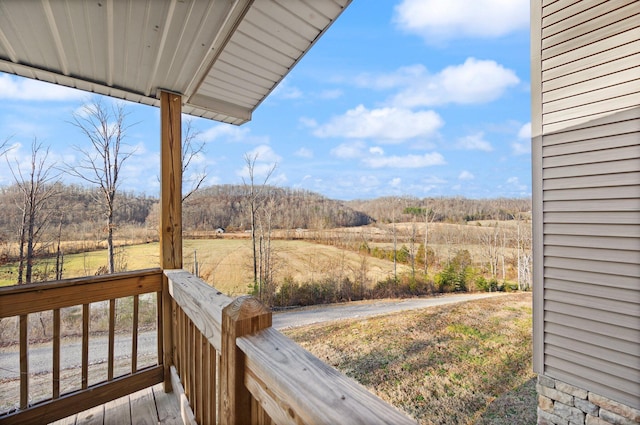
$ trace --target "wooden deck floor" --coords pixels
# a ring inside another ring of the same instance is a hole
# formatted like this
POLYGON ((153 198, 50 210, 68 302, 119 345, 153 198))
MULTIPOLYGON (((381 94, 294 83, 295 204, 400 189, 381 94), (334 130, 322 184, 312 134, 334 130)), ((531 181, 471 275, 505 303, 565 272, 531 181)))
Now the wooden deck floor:
POLYGON ((110 402, 79 413, 52 423, 56 425, 88 425, 157 424, 182 424, 179 405, 177 399, 171 394, 166 394, 163 390, 162 383, 110 402))

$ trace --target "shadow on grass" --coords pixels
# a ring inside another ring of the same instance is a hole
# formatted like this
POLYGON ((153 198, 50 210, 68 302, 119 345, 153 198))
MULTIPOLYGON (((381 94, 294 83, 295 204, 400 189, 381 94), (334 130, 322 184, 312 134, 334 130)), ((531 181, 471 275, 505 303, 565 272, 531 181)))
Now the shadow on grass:
POLYGON ((536 378, 531 379, 510 391, 504 393, 493 401, 474 424, 479 425, 529 425, 536 424, 537 420, 537 416, 536 409, 537 405, 536 378))

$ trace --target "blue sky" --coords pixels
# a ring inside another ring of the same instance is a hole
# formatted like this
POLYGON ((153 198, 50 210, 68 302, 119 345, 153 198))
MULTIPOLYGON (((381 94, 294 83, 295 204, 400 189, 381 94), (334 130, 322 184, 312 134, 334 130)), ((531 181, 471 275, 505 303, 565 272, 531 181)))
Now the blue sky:
MULTIPOLYGON (((355 0, 256 112, 251 122, 239 127, 196 118, 191 121, 205 143, 205 154, 196 158, 190 173, 207 172, 206 184, 241 184, 246 172, 244 154, 259 154, 255 171, 258 179, 277 162, 269 183, 280 186, 307 189, 335 199, 363 199, 389 195, 434 196, 463 196, 472 198, 527 197, 531 195, 530 158, 529 0, 355 0)), ((13 148, 7 156, 10 162, 26 164, 33 138, 51 148, 49 160, 72 165, 80 158, 74 146, 88 147, 88 142, 68 121, 91 98, 90 94, 0 73, 0 141, 10 137, 13 148)), ((159 190, 159 109, 126 102, 130 121, 139 123, 131 128, 126 142, 136 153, 126 162, 121 189, 156 196, 159 190)), ((0 187, 14 182, 4 159, 0 166, 0 187)))

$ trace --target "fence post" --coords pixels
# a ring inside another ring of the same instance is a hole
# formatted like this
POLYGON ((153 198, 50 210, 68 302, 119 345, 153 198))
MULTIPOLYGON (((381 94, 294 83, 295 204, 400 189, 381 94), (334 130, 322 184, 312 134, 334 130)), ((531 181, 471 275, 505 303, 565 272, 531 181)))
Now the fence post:
POLYGON ((236 344, 236 338, 251 334, 272 326, 272 313, 254 297, 244 296, 238 298, 222 310, 222 330, 220 372, 221 400, 220 408, 221 423, 230 425, 235 424, 243 425, 251 423, 251 396, 244 384, 244 370, 245 362, 244 355, 236 344))

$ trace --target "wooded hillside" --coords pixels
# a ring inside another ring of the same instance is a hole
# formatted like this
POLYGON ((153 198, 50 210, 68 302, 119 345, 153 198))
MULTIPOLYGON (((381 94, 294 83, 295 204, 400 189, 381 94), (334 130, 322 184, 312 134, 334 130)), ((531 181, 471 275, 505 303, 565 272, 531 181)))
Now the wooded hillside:
MULTIPOLYGON (((61 239, 66 240, 77 240, 83 237, 93 239, 104 227, 104 211, 98 200, 101 196, 97 189, 84 187, 79 185, 66 185, 58 183, 54 185, 53 196, 49 198, 44 206, 43 222, 35 224, 43 227, 44 233, 57 233, 61 230, 61 239)), ((0 241, 5 241, 13 239, 17 236, 22 217, 23 197, 24 195, 16 185, 0 187, 0 204, 2 208, 0 215, 0 241)), ((157 198, 128 192, 119 192, 116 198, 115 221, 118 225, 134 224, 144 226, 152 208, 158 202, 157 198)))
MULTIPOLYGON (((424 217, 425 212, 429 213, 428 221, 458 223, 480 220, 511 220, 518 214, 530 211, 531 199, 488 199, 444 198, 385 197, 368 200, 336 201, 306 190, 265 186, 261 195, 261 221, 270 220, 270 227, 274 229, 319 229, 361 226, 376 222, 387 223, 412 221, 416 215, 424 217)), ((201 189, 190 197, 183 206, 184 230, 215 230, 218 226, 229 230, 247 230, 250 226, 246 202, 248 189, 242 185, 217 185, 201 189)), ((53 197, 47 203, 47 232, 61 231, 61 239, 66 240, 83 238, 98 238, 103 226, 103 213, 96 199, 99 195, 95 189, 76 185, 66 185, 58 183, 53 197)), ((157 225, 158 198, 150 196, 123 192, 116 197, 115 222, 118 228, 127 225, 143 226, 153 230, 157 225)), ((16 185, 0 187, 0 203, 2 210, 0 217, 0 242, 15 239, 21 218, 21 194, 16 185)))
MULTIPOLYGON (((260 217, 263 222, 270 220, 270 227, 274 229, 320 229, 338 227, 349 227, 367 225, 374 221, 371 217, 339 201, 329 199, 319 194, 305 190, 264 186, 260 198, 260 217)), ((240 185, 219 185, 205 188, 200 190, 186 201, 183 207, 184 230, 212 230, 218 227, 222 227, 228 230, 247 230, 250 226, 246 201, 248 196, 247 187, 240 185)))
POLYGON ((424 222, 424 213, 428 214, 428 221, 433 222, 463 223, 471 221, 494 220, 502 221, 515 219, 520 214, 531 211, 531 198, 523 198, 470 199, 459 197, 420 198, 405 196, 400 197, 384 197, 368 200, 355 200, 344 203, 355 210, 360 211, 372 217, 379 222, 405 222, 412 221, 415 216, 422 216, 424 222))

